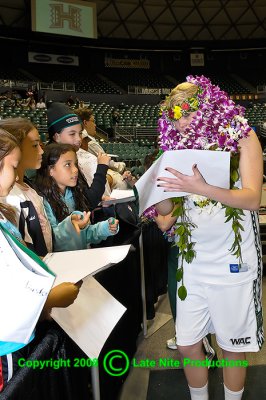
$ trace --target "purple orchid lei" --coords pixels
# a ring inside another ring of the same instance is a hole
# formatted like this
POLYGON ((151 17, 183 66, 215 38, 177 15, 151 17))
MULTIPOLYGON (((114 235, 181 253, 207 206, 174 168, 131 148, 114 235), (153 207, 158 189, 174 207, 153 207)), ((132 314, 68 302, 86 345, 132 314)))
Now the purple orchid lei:
MULTIPOLYGON (((194 76, 190 75, 185 79, 189 82, 198 86, 197 98, 199 103, 198 110, 189 127, 184 130, 184 132, 180 132, 175 126, 172 120, 169 119, 164 107, 161 108, 161 116, 158 121, 159 140, 158 141, 161 155, 164 151, 173 150, 191 149, 204 150, 229 151, 233 154, 239 153, 239 140, 248 136, 251 129, 244 117, 245 108, 234 103, 225 92, 218 87, 211 83, 209 79, 203 76, 194 76)), ((153 219, 157 214, 154 205, 146 210, 143 215, 149 219, 153 219)), ((166 235, 173 238, 174 226, 166 235)))
POLYGON ((201 76, 190 76, 186 78, 187 82, 197 85, 200 89, 197 95, 199 102, 199 108, 189 127, 188 126, 182 134, 167 117, 166 112, 162 110, 162 117, 158 120, 159 142, 160 148, 164 151, 169 150, 192 149, 200 149, 207 150, 215 146, 215 150, 224 151, 238 152, 238 142, 240 138, 247 137, 251 128, 247 125, 247 121, 244 117, 244 107, 237 105, 230 99, 228 95, 217 86, 213 85, 208 78, 201 76))

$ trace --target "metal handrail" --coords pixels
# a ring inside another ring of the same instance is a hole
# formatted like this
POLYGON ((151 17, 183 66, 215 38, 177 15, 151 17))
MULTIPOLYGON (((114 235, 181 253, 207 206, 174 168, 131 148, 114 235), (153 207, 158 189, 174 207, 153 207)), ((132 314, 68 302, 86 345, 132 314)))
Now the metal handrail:
POLYGON ((122 127, 118 125, 115 130, 116 135, 116 139, 118 138, 122 138, 128 141, 130 141, 148 137, 150 138, 154 138, 154 141, 158 136, 158 134, 157 127, 137 127, 132 125, 128 126, 123 126, 123 129, 122 127))
POLYGON ((96 134, 99 130, 99 132, 105 136, 106 136, 108 142, 109 140, 109 134, 101 128, 100 129, 97 125, 96 128, 96 134))

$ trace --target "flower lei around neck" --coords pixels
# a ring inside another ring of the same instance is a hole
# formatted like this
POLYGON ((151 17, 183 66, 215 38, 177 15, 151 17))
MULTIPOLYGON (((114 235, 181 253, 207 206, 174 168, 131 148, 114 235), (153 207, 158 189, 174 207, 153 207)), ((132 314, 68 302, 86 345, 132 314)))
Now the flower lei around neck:
MULTIPOLYGON (((187 99, 180 105, 169 109, 164 103, 161 108, 161 116, 158 121, 159 141, 159 149, 158 158, 164 151, 173 150, 191 149, 206 150, 227 151, 231 152, 230 173, 230 189, 238 189, 235 185, 239 178, 239 140, 247 137, 251 129, 244 117, 245 108, 235 104, 224 91, 221 91, 219 87, 212 84, 209 79, 203 76, 188 76, 186 81, 198 86, 198 90, 194 97, 187 99), (175 127, 173 121, 180 118, 188 112, 196 111, 196 114, 189 126, 182 133, 175 127)), ((186 202, 187 198, 191 199, 195 205, 210 212, 214 205, 225 209, 225 223, 231 221, 234 240, 229 251, 239 259, 239 263, 242 264, 241 244, 242 240, 241 233, 243 229, 241 222, 244 214, 242 209, 230 207, 202 196, 192 194, 188 196, 171 199, 176 207, 172 215, 177 217, 177 221, 166 234, 169 241, 174 241, 174 245, 178 246, 180 263, 177 270, 176 277, 181 284, 178 290, 178 296, 183 301, 187 295, 187 291, 184 285, 184 260, 190 264, 196 256, 194 248, 195 242, 192 242, 192 230, 196 228, 187 215, 186 202)), ((156 208, 152 206, 144 212, 143 216, 152 219, 157 215, 156 208)))

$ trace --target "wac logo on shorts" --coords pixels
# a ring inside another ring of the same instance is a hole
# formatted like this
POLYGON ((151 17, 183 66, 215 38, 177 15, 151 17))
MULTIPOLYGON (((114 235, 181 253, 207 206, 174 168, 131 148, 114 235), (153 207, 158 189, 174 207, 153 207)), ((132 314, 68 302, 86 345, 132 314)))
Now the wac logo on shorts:
POLYGON ((242 338, 230 339, 230 340, 234 346, 235 345, 250 344, 251 337, 244 337, 246 338, 242 338))

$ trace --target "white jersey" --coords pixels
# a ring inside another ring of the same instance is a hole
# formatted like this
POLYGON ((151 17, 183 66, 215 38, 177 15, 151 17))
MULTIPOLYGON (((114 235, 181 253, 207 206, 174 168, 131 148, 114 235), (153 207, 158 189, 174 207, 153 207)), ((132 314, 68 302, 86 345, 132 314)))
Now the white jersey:
POLYGON ((256 212, 244 210, 243 221, 240 221, 245 231, 241 231, 242 241, 241 245, 243 264, 239 265, 239 261, 237 257, 232 255, 229 250, 234 242, 234 233, 232 229, 232 221, 226 222, 225 209, 218 206, 211 205, 203 208, 194 205, 194 202, 189 197, 186 203, 188 208, 188 215, 190 219, 197 227, 192 230, 192 242, 195 242, 194 250, 196 251, 196 258, 188 265, 184 260, 184 284, 193 283, 218 284, 221 285, 236 285, 251 281, 257 278, 258 270, 261 266, 262 259, 258 223, 258 216, 256 212))

